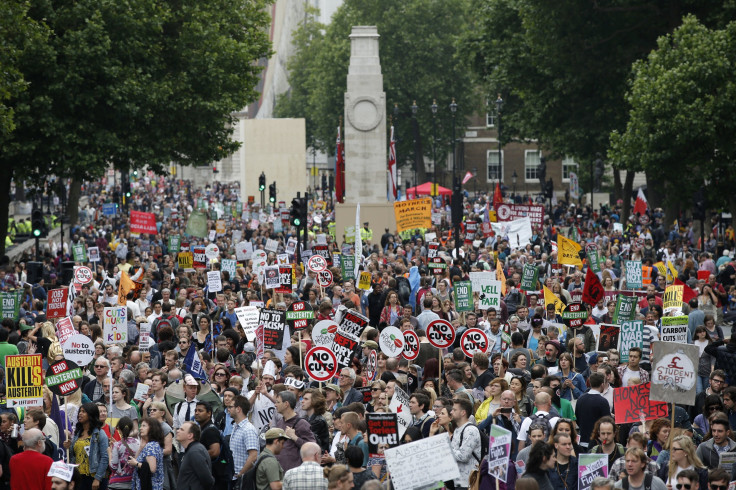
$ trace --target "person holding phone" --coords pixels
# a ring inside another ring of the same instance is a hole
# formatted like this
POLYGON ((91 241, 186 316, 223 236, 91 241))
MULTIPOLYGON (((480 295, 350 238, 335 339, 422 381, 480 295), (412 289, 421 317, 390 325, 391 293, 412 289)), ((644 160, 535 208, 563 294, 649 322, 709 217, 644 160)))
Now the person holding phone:
POLYGON ((517 436, 523 419, 520 414, 514 391, 506 390, 500 394, 500 406, 484 420, 478 426, 479 430, 489 432, 491 424, 496 424, 501 426, 512 432, 511 457, 513 461, 518 451, 518 445, 517 436))

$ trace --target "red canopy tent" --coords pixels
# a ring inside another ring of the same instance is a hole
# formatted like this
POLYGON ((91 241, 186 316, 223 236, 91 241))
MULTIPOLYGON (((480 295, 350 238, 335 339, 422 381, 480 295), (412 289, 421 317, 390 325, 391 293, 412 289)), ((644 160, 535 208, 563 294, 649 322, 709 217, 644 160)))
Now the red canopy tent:
MULTIPOLYGON (((413 187, 406 189, 406 194, 408 198, 413 198, 417 195, 431 195, 432 183, 427 181, 426 183, 413 187)), ((446 196, 451 196, 452 192, 450 189, 437 185, 437 191, 439 195, 446 196)))

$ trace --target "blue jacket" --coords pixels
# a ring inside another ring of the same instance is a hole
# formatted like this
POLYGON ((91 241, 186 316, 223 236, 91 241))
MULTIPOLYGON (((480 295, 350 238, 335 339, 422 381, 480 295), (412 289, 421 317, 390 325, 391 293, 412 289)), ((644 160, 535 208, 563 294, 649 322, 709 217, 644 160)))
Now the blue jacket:
MULTIPOLYGON (((89 456, 89 461, 90 473, 94 473, 96 481, 104 479, 109 462, 107 448, 109 444, 107 435, 101 429, 94 429, 91 436, 89 456)), ((73 448, 80 436, 75 432, 69 449, 72 463, 76 463, 73 448)))
POLYGON ((574 395, 575 400, 579 398, 585 393, 587 389, 583 375, 571 370, 567 377, 564 376, 560 370, 555 376, 561 378, 563 384, 566 379, 571 379, 573 383, 573 389, 567 388, 560 387, 560 397, 571 401, 574 395))

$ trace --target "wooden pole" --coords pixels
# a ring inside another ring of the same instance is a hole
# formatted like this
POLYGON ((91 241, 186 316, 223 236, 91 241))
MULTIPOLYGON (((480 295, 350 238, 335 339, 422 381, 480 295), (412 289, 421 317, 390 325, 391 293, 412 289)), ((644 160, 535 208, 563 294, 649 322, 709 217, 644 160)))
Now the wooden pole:
POLYGON ((439 350, 438 359, 438 390, 437 397, 439 398, 441 395, 442 370, 442 349, 437 349, 439 350))
MULTIPOLYGON (((67 432, 69 424, 68 413, 68 396, 64 397, 65 403, 65 407, 64 411, 65 415, 65 425, 63 430, 67 432)), ((73 449, 70 444, 70 448, 67 451, 66 458, 67 456, 67 464, 69 464, 70 460, 70 454, 73 449)), ((66 436, 67 438, 72 434, 69 434, 69 436, 66 436)))
POLYGON ((299 345, 299 364, 301 369, 303 370, 303 363, 302 348, 302 344, 301 331, 302 330, 298 331, 299 345))

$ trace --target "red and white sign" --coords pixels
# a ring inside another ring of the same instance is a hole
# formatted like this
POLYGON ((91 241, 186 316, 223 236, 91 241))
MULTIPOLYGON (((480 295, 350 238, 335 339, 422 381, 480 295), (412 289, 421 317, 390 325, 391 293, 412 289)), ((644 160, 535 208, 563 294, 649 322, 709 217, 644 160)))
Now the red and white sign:
POLYGON ((65 317, 57 322, 56 327, 57 333, 57 337, 59 341, 60 345, 62 345, 73 335, 77 333, 73 325, 72 321, 70 317, 65 317))
POLYGON ((327 262, 325 258, 320 255, 312 255, 308 261, 308 265, 309 269, 313 271, 318 273, 323 271, 327 269, 327 262))
POLYGON ((460 342, 461 349, 467 357, 472 358, 476 352, 481 352, 486 353, 489 348, 489 339, 483 330, 476 328, 472 328, 465 331, 461 337, 460 342))
POLYGON ((454 341, 456 333, 454 328, 449 321, 442 319, 438 319, 429 323, 426 330, 428 341, 437 348, 445 348, 450 346, 454 341))
POLYGON ((130 229, 131 233, 158 234, 155 215, 152 213, 143 212, 131 210, 130 221, 130 229))
POLYGON ((419 339, 417 334, 412 330, 408 330, 403 333, 404 337, 404 344, 403 355, 406 359, 410 361, 416 359, 419 354, 419 339))
POLYGON ((499 222, 513 221, 528 216, 533 228, 534 227, 540 228, 543 226, 544 214, 544 205, 528 205, 506 204, 501 204, 496 207, 497 218, 499 222))
POLYGON ((391 326, 387 326, 379 333, 379 345, 383 353, 390 358, 393 357, 398 358, 402 355, 404 346, 404 337, 401 331, 397 327, 391 326))
POLYGON ((306 373, 314 380, 320 382, 328 381, 336 375, 338 368, 337 358, 333 352, 327 347, 318 346, 313 348, 307 352, 305 363, 306 373))
POLYGON ((368 359, 366 363, 366 376, 369 381, 373 381, 377 374, 377 354, 376 350, 371 350, 369 354, 368 359))
MULTIPOLYGON (((330 270, 326 269, 317 273, 317 277, 319 285, 324 288, 331 286, 333 283, 333 275, 330 270)), ((313 256, 314 258, 319 256, 313 256)))
POLYGON ((67 306, 68 288, 62 288, 60 289, 54 289, 49 291, 48 296, 48 302, 46 315, 48 319, 61 318, 66 316, 67 310, 67 306))
POLYGON ((196 269, 203 269, 207 268, 206 247, 200 246, 196 246, 193 250, 193 267, 196 269))
POLYGON ((92 272, 90 268, 85 266, 80 266, 75 268, 74 273, 75 282, 79 284, 86 284, 91 282, 93 278, 92 277, 92 272))

